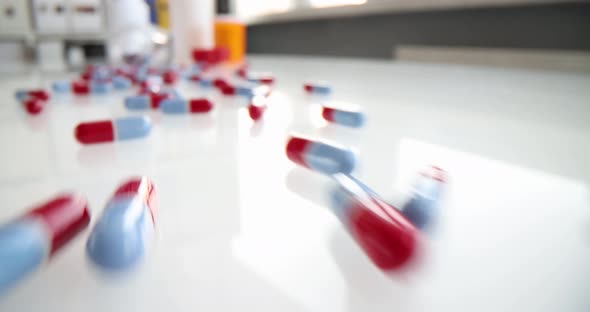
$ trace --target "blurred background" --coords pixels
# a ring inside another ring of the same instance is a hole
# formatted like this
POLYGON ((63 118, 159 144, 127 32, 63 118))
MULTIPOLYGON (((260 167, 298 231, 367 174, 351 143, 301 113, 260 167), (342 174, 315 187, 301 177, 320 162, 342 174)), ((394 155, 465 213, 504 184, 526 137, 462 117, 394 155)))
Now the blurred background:
MULTIPOLYGON (((218 18, 228 17, 247 26, 246 53, 351 57, 432 62, 479 64, 590 72, 590 3, 586 1, 546 0, 272 0, 218 0, 214 1, 194 1, 206 11, 213 5, 218 18)), ((88 62, 99 62, 107 58, 108 41, 119 18, 110 7, 127 0, 0 0, 0 71, 23 71, 38 63, 42 70, 61 70, 88 62)), ((149 10, 150 22, 166 32, 171 30, 169 0, 145 0, 149 10)), ((126 19, 137 14, 137 10, 127 10, 126 19)))

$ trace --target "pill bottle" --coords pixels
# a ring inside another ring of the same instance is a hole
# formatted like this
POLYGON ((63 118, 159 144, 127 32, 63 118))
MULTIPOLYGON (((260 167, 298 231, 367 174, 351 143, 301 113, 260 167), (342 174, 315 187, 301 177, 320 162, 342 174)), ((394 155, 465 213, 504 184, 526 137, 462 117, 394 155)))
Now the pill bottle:
POLYGON ((170 18, 174 51, 174 63, 182 65, 187 65, 192 63, 192 58, 191 54, 194 49, 210 49, 214 47, 213 27, 214 19, 214 4, 213 0, 173 0, 168 2, 170 14, 170 18))

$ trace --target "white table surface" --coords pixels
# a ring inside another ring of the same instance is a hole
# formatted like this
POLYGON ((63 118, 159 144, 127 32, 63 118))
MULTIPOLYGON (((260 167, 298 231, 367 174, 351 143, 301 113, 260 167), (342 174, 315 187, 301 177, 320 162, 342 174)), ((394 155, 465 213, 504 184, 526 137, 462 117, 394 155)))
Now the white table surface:
MULTIPOLYGON (((122 104, 124 93, 88 98, 53 98, 40 117, 28 117, 13 98, 14 88, 46 85, 56 77, 31 75, 1 77, 0 94, 4 100, 0 108, 0 220, 7 221, 60 191, 76 190, 88 196, 94 223, 116 186, 129 176, 141 174, 154 178, 160 197, 159 234, 147 259, 135 272, 116 277, 100 274, 86 261, 84 248, 89 231, 85 231, 50 262, 0 299, 0 311, 88 311, 590 311, 590 165, 590 75, 449 65, 399 63, 358 60, 252 56, 252 69, 273 72, 279 81, 264 123, 253 126, 241 101, 213 96, 217 106, 208 116, 167 116, 151 111, 155 126, 149 139, 83 147, 73 138, 73 128, 81 121, 131 115, 122 104), (355 174, 384 197, 399 205, 407 195, 417 169, 433 163, 447 170, 450 176, 438 228, 425 245, 425 260, 418 267, 402 275, 385 275, 373 266, 330 211, 325 199, 328 179, 295 166, 283 153, 287 135, 290 131, 337 141, 355 148, 361 161, 355 174), (326 79, 335 87, 331 100, 361 105, 369 116, 367 128, 356 130, 325 124, 319 116, 319 99, 304 95, 301 85, 305 79, 326 79)), ((185 83, 179 88, 187 97, 205 93, 200 88, 185 83)))

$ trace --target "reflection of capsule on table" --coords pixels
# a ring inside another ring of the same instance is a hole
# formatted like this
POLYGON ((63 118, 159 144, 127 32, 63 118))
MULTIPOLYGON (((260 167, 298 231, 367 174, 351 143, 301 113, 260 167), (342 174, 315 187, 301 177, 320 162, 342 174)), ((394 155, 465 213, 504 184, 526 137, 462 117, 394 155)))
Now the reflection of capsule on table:
POLYGON ((413 193, 410 199, 405 204, 402 209, 402 213, 417 227, 421 229, 426 229, 435 222, 439 211, 439 204, 446 178, 446 173, 438 167, 434 166, 421 173, 421 175, 415 185, 413 193))
POLYGON ((7 290, 42 265, 45 259, 50 258, 70 241, 88 225, 90 218, 86 200, 83 196, 76 194, 59 196, 35 208, 22 217, 9 223, 0 226, 0 294, 7 290))
POLYGON ((286 147, 286 152, 289 159, 299 165, 318 172, 329 175, 340 173, 349 174, 354 170, 356 163, 356 157, 352 150, 332 143, 311 140, 300 137, 293 136, 289 140, 286 147))
POLYGON ((102 215, 95 225, 87 242, 86 248, 89 259, 101 269, 116 271, 129 269, 137 264, 143 258, 153 239, 157 206, 157 197, 155 188, 151 180, 145 177, 138 177, 130 180, 120 186, 106 206, 102 215))
POLYGON ((132 116, 110 120, 105 120, 80 123, 75 129, 75 136, 80 143, 85 144, 92 144, 105 142, 109 142, 139 138, 147 136, 151 131, 152 124, 150 118, 146 116, 132 116))
POLYGON ((331 205, 335 213, 374 264, 383 270, 393 271, 405 267, 415 258, 421 239, 421 233, 395 208, 383 201, 365 186, 349 176, 340 174, 333 176, 339 185, 331 194, 331 205))

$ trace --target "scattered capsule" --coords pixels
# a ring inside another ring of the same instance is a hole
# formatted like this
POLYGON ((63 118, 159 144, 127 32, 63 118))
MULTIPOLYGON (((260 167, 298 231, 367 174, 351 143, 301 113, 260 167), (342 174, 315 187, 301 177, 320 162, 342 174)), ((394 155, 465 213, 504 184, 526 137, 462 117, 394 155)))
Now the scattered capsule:
POLYGON ((112 271, 121 271, 129 269, 138 264, 145 256, 146 252, 149 247, 154 235, 157 206, 157 193, 151 180, 145 177, 138 177, 131 180, 121 185, 107 204, 102 215, 91 232, 86 245, 87 254, 90 260, 101 269, 112 271))
POLYGON ((267 108, 267 103, 268 99, 266 97, 262 96, 257 96, 253 97, 248 107, 248 113, 252 120, 256 121, 262 118, 267 108))
POLYGON ((441 169, 435 166, 433 166, 427 171, 422 172, 420 177, 415 185, 413 193, 410 199, 405 204, 402 209, 402 212, 408 220, 414 224, 417 228, 424 229, 428 228, 436 220, 439 210, 438 208, 445 181, 445 172, 441 169))
POLYGON ((134 95, 126 97, 124 101, 124 104, 128 110, 148 110, 151 106, 151 96, 146 94, 142 94, 138 95, 134 95))
POLYGON ((201 98, 193 99, 188 101, 184 99, 180 98, 168 98, 170 99, 163 100, 161 104, 161 108, 164 113, 173 114, 198 113, 206 113, 212 110, 214 104, 209 100, 205 98, 201 98))
POLYGON ((256 83, 270 85, 274 84, 275 80, 274 76, 268 73, 252 73, 248 75, 248 81, 256 83))
POLYGON ((391 271, 403 268, 414 258, 421 242, 421 233, 395 208, 383 201, 372 192, 368 192, 366 186, 358 184, 358 181, 346 175, 339 174, 334 176, 339 185, 331 194, 331 207, 348 231, 376 266, 383 270, 391 271))
POLYGON ((74 94, 78 95, 99 94, 104 94, 109 93, 112 89, 112 84, 108 83, 93 81, 88 82, 86 81, 75 81, 71 83, 71 89, 74 94))
POLYGON ((26 100, 25 100, 23 104, 27 112, 32 115, 36 115, 40 113, 44 108, 46 104, 46 101, 44 101, 38 98, 32 97, 31 97, 26 100))
POLYGON ((50 259, 63 247, 79 234, 89 224, 90 216, 86 199, 78 194, 60 195, 33 209, 23 216, 11 222, 0 226, 0 295, 6 291, 42 265, 46 259, 50 259))
POLYGON ((211 88, 213 86, 213 82, 212 80, 207 78, 201 77, 199 81, 199 85, 204 88, 211 88))
POLYGON ((15 96, 18 101, 22 102, 26 100, 26 99, 30 97, 34 97, 42 100, 45 101, 49 100, 50 96, 48 92, 42 89, 35 89, 31 90, 18 90, 15 92, 15 96))
POLYGON ((330 122, 345 126, 350 127, 356 128, 363 127, 366 122, 366 118, 365 114, 361 111, 355 110, 347 110, 338 108, 328 107, 324 106, 322 110, 322 117, 326 120, 330 122))
POLYGON ((225 85, 220 87, 220 90, 222 94, 228 96, 232 96, 236 94, 236 89, 235 87, 228 84, 225 85))
POLYGON ((332 90, 330 86, 324 83, 305 83, 304 86, 304 90, 309 93, 320 94, 325 95, 330 94, 332 90))
POLYGON ((179 78, 179 77, 178 73, 174 70, 167 70, 162 74, 162 78, 165 84, 171 85, 172 84, 176 83, 176 82, 179 78))
POLYGON ((356 164, 356 157, 352 150, 334 144, 310 140, 299 137, 291 137, 288 142, 286 148, 287 155, 290 160, 297 164, 318 172, 329 175, 340 173, 349 174, 353 171, 356 164))
POLYGON ((91 144, 124 140, 139 138, 147 136, 150 132, 152 126, 150 118, 146 116, 132 116, 113 120, 105 120, 81 123, 75 128, 75 136, 80 143, 85 144, 91 144))
POLYGON ((111 83, 109 82, 108 82, 91 81, 90 85, 90 89, 91 93, 96 94, 104 94, 109 93, 111 92, 113 87, 111 83))
POLYGON ((118 90, 125 90, 131 88, 133 84, 132 80, 127 77, 120 75, 113 77, 112 83, 114 88, 118 90))
POLYGON ((213 80, 213 86, 215 86, 217 88, 221 88, 228 85, 227 81, 222 78, 217 78, 213 80))

